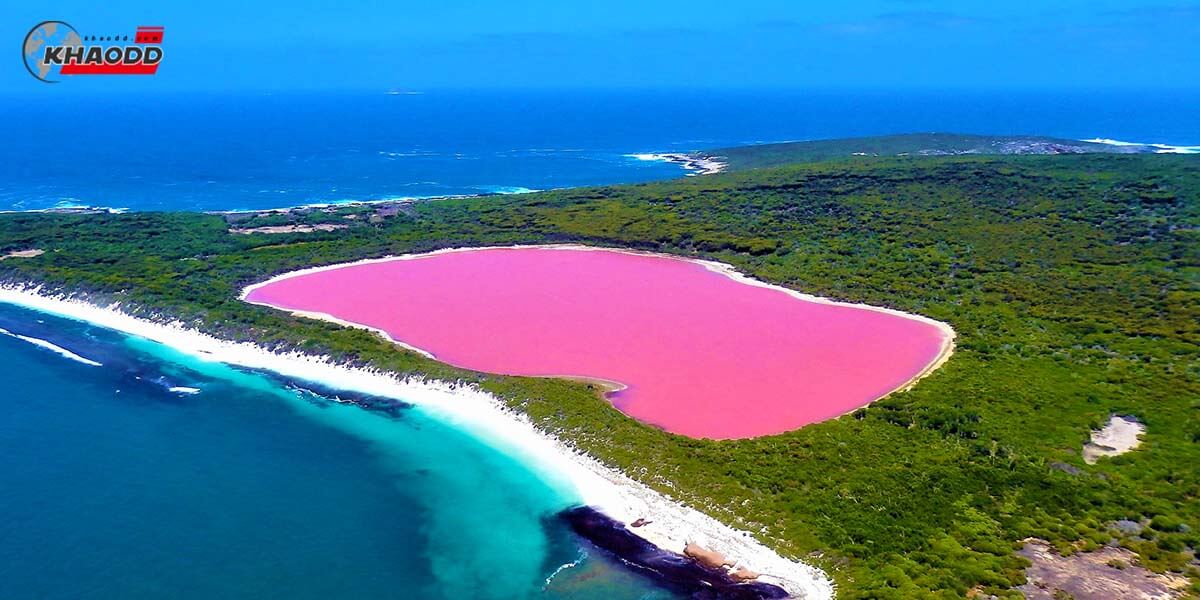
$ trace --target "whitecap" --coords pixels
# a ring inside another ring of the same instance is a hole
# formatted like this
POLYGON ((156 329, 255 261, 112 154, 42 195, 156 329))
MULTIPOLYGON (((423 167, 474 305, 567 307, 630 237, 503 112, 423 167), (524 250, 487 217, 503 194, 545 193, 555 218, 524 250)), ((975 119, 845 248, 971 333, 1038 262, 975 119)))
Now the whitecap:
POLYGON ((632 154, 626 154, 623 156, 642 161, 665 161, 669 160, 667 157, 661 154, 649 153, 636 153, 632 154))
POLYGON ((103 366, 99 362, 86 358, 54 344, 46 340, 31 337, 13 333, 7 330, 0 328, 0 334, 19 339, 51 351, 69 359, 91 366, 103 366))
POLYGON ((483 185, 485 186, 476 186, 476 188, 492 194, 510 195, 511 194, 522 194, 536 192, 540 190, 521 186, 483 185))
POLYGON ((1084 142, 1101 144, 1119 147, 1139 147, 1152 149, 1154 153, 1163 154, 1200 154, 1200 146, 1173 145, 1158 143, 1151 143, 1131 142, 1105 138, 1092 138, 1080 140, 1084 142))
POLYGON ((556 568, 545 580, 544 587, 548 587, 552 582, 555 577, 563 571, 576 567, 589 556, 586 551, 581 550, 578 556, 575 560, 563 564, 556 568))

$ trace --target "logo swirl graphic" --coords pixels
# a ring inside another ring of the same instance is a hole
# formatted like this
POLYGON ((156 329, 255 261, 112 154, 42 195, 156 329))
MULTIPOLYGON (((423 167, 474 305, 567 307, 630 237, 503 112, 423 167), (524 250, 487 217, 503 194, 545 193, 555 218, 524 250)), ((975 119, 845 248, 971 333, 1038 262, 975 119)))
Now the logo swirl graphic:
POLYGON ((62 21, 45 21, 38 24, 31 29, 25 38, 22 49, 24 64, 31 75, 44 82, 51 83, 58 83, 63 64, 47 61, 46 49, 52 47, 80 47, 84 45, 80 36, 72 26, 62 21))

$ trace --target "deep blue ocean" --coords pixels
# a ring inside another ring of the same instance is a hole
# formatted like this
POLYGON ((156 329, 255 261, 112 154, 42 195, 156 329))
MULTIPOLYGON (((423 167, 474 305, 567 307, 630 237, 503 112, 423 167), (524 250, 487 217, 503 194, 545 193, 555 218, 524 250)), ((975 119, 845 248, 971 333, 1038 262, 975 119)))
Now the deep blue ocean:
POLYGON ((432 91, 404 96, 379 93, 302 94, 77 94, 64 85, 26 95, 1 95, 0 210, 25 210, 80 205, 149 210, 258 209, 340 201, 492 193, 653 180, 681 176, 676 165, 632 159, 629 154, 697 150, 765 142, 927 131, 991 134, 1031 134, 1187 145, 1200 145, 1200 92, 1153 94, 1122 92, 1013 92, 931 93, 759 91, 646 91, 492 92, 432 91))
MULTIPOLYGON (((13 335, 0 334, 0 533, 0 598, 565 598, 613 600, 674 597, 577 538, 553 515, 575 501, 504 454, 414 409, 385 404, 349 405, 271 377, 195 360, 158 345, 72 321, 0 304, 0 328, 30 339, 48 340, 102 366, 72 360, 13 335)), ((697 150, 753 143, 924 131, 1044 135, 1186 145, 1200 145, 1200 94, 1062 93, 544 92, 429 92, 421 94, 74 95, 66 84, 30 96, 0 95, 0 210, 29 210, 84 205, 143 210, 261 209, 315 203, 489 193, 654 180, 684 175, 675 165, 635 160, 629 154, 697 150)))

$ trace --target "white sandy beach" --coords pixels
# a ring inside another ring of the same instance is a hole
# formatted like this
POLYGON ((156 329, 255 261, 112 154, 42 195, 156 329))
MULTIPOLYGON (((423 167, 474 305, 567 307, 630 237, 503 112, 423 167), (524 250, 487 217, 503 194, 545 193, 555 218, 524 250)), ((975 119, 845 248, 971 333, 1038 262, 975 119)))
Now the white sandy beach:
POLYGON ((525 462, 550 484, 574 490, 581 501, 625 523, 642 518, 652 523, 632 531, 663 548, 681 553, 689 541, 717 551, 750 570, 765 574, 760 580, 781 586, 796 598, 827 599, 834 596, 833 583, 822 571, 806 564, 784 558, 754 539, 750 533, 736 530, 696 510, 683 505, 610 468, 552 436, 540 431, 523 415, 507 409, 499 399, 472 386, 414 378, 402 379, 384 372, 336 365, 323 357, 293 353, 275 353, 250 343, 230 343, 175 323, 162 323, 130 316, 117 305, 102 307, 77 299, 50 296, 35 288, 0 287, 0 301, 88 322, 167 345, 201 359, 275 372, 286 377, 314 382, 333 388, 392 398, 414 405, 435 417, 488 441, 492 446, 525 462))

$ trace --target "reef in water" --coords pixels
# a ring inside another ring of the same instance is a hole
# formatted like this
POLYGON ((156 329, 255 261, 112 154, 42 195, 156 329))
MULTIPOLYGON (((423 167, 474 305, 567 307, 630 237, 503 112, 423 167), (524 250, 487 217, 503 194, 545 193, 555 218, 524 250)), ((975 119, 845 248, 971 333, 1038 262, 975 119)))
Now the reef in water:
POLYGON ((763 582, 743 582, 735 580, 724 571, 703 566, 689 557, 659 548, 630 531, 624 524, 588 506, 580 506, 561 511, 559 515, 575 533, 656 581, 659 585, 679 592, 691 594, 692 598, 707 600, 765 600, 787 598, 788 594, 783 588, 763 582))

